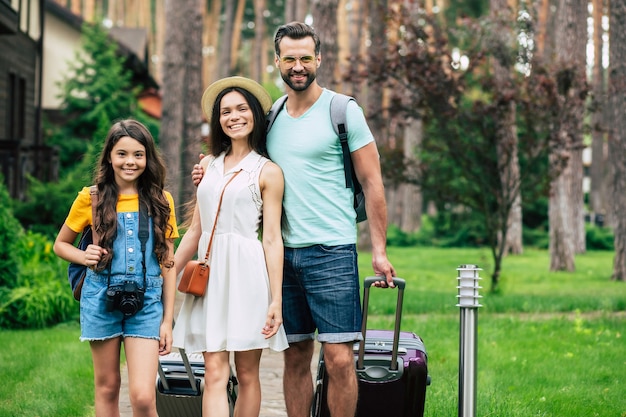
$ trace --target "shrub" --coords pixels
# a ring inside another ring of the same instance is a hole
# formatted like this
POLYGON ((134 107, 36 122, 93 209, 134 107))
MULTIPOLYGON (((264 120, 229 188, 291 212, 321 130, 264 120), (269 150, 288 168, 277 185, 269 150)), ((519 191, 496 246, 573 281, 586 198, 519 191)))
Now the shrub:
POLYGON ((0 328, 10 328, 14 329, 25 328, 42 328, 66 321, 76 315, 78 304, 74 302, 68 286, 57 280, 36 285, 18 287, 11 290, 5 300, 0 306, 0 328))
POLYGON ((611 228, 588 225, 586 227, 586 246, 588 250, 614 250, 614 236, 613 232, 611 228))
POLYGON ((14 248, 15 244, 19 241, 20 237, 23 233, 21 225, 13 215, 12 204, 8 191, 5 186, 4 179, 0 173, 0 243, 0 273, 0 287, 12 285, 18 272, 18 258, 14 248))
POLYGON ((31 232, 27 232, 13 247, 18 260, 18 267, 11 284, 0 288, 1 301, 0 306, 0 328, 40 328, 63 322, 77 315, 78 311, 78 304, 74 300, 66 280, 66 271, 67 263, 56 256, 52 250, 52 242, 43 235, 31 232))
POLYGON ((487 235, 484 223, 484 218, 474 211, 467 209, 449 209, 439 211, 433 220, 434 234, 438 241, 437 246, 444 247, 476 247, 487 244, 486 239, 487 235))
POLYGON ((73 172, 65 176, 55 183, 44 183, 33 178, 29 179, 30 183, 26 201, 15 201, 16 211, 16 216, 25 229, 45 235, 52 239, 56 236, 68 213, 71 205, 82 187, 91 185, 91 170, 85 167, 86 163, 82 163, 73 172))
POLYGON ((393 224, 388 227, 387 234, 387 245, 392 246, 402 247, 413 246, 416 244, 416 234, 410 234, 403 231, 396 225, 393 224))
POLYGON ((547 231, 541 227, 533 229, 525 226, 523 229, 523 245, 528 246, 534 247, 538 249, 549 249, 549 236, 547 231))

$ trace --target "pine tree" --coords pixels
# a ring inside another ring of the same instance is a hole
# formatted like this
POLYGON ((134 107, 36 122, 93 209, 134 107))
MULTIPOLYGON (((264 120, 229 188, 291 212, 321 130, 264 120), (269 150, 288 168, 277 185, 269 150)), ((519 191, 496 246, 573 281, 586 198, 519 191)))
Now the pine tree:
POLYGON ((118 55, 116 43, 109 38, 106 30, 102 25, 85 23, 83 27, 83 48, 75 54, 75 61, 69 64, 70 70, 68 76, 62 84, 63 98, 63 109, 66 114, 71 117, 68 125, 76 136, 90 139, 96 130, 103 116, 112 121, 119 118, 128 117, 135 113, 137 108, 136 90, 132 88, 131 81, 132 73, 124 68, 125 58, 118 55))

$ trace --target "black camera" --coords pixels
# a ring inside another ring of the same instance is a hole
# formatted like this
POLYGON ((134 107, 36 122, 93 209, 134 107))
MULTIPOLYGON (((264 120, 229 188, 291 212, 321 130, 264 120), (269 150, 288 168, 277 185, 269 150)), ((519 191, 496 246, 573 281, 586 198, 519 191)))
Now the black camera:
POLYGON ((122 284, 107 287, 105 304, 107 311, 119 310, 127 317, 132 316, 142 309, 144 302, 144 289, 138 287, 136 283, 132 281, 126 281, 122 284))

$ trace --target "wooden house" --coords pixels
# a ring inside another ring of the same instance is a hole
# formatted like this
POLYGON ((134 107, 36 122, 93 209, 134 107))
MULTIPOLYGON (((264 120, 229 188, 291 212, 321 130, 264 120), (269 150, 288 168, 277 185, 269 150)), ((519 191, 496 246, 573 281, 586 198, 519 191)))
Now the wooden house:
MULTIPOLYGON (((25 198, 28 174, 46 182, 57 179, 58 165, 58 154, 56 149, 45 145, 42 136, 42 117, 53 122, 64 122, 59 118, 61 102, 58 96, 60 91, 57 83, 67 74, 69 62, 81 46, 81 31, 84 20, 57 2, 50 0, 0 0, 0 171, 11 196, 17 199, 25 198)), ((146 30, 141 28, 111 28, 110 37, 118 43, 118 52, 126 58, 125 63, 133 75, 132 83, 144 87, 140 98, 140 106, 153 117, 160 117, 160 97, 157 84, 149 73, 147 45, 148 39, 146 30)))
POLYGON ((27 183, 27 174, 43 180, 54 179, 56 162, 55 150, 42 144, 41 125, 41 100, 43 33, 44 22, 43 18, 44 0, 0 0, 0 171, 11 196, 15 198, 23 198, 27 183))

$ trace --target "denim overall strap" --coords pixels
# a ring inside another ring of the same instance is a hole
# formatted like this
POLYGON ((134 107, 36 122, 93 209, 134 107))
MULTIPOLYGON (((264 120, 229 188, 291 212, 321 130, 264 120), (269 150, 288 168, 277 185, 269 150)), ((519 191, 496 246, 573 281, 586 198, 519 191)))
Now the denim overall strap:
POLYGON ((146 244, 149 237, 149 223, 147 207, 145 203, 139 198, 139 232, 138 236, 140 241, 141 247, 142 256, 143 276, 143 286, 144 290, 147 289, 146 280, 146 259, 145 261, 146 244))
MULTIPOLYGON (((146 204, 139 198, 139 230, 138 235, 141 246, 142 257, 143 277, 143 288, 147 289, 146 272, 146 265, 145 258, 146 244, 149 237, 149 225, 148 212, 146 204)), ((107 279, 107 287, 110 287, 111 266, 109 263, 109 267, 107 279)))

